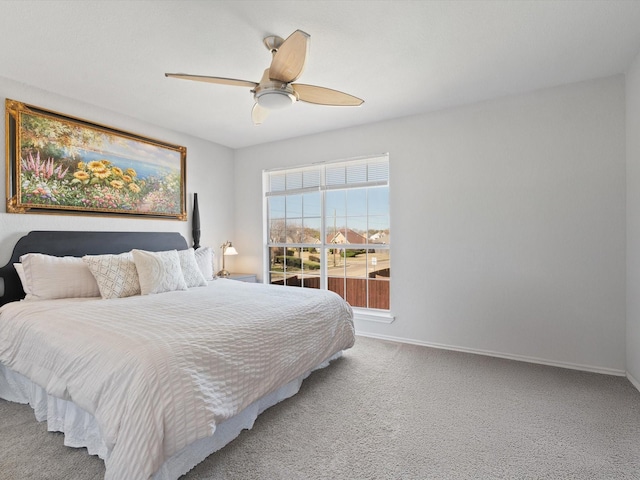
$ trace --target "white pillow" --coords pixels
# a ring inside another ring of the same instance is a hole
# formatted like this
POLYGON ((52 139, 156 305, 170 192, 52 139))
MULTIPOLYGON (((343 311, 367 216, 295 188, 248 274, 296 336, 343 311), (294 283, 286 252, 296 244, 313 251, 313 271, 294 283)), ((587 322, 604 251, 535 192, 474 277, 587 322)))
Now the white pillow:
POLYGON ((188 248, 190 249, 178 251, 179 259, 182 272, 185 282, 188 288, 202 286, 206 286, 207 282, 200 270, 198 266, 193 248, 188 248))
POLYGON ((29 284, 27 283, 24 272, 24 269, 21 263, 14 263, 13 265, 19 277, 24 291, 27 295, 31 294, 31 289, 29 284))
POLYGON ((110 254, 102 255, 87 255, 82 258, 93 275, 98 285, 100 293, 103 299, 107 299, 127 297, 140 294, 140 286, 137 272, 133 257, 130 252, 115 255, 110 254))
POLYGON ((178 290, 186 290, 187 288, 180 264, 180 259, 176 250, 160 252, 151 252, 134 249, 132 253, 139 279, 140 284, 140 288, 142 295, 154 294, 178 290))
POLYGON ((94 297, 100 297, 100 292, 97 283, 90 271, 80 257, 59 257, 36 253, 29 253, 20 257, 24 273, 24 278, 29 292, 25 299, 48 299, 94 297))
POLYGON ((214 279, 214 250, 210 247, 201 247, 194 251, 197 264, 204 277, 208 281, 214 279))

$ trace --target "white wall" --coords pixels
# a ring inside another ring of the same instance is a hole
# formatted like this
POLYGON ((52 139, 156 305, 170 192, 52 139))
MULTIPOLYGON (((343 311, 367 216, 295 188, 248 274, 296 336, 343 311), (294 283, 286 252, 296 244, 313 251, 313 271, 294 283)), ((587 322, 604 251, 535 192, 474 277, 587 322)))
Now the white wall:
POLYGON ((627 291, 626 358, 627 372, 640 390, 640 220, 640 53, 629 67, 626 78, 626 146, 627 176, 627 291))
POLYGON ((262 272, 262 222, 261 169, 389 152, 391 165, 392 255, 391 305, 397 321, 389 325, 358 320, 359 333, 496 354, 622 374, 625 368, 625 97, 624 77, 616 76, 463 107, 237 150, 235 180, 236 227, 234 243, 241 255, 234 259, 234 271, 262 272))
MULTIPOLYGON (((156 127, 116 113, 23 85, 0 77, 0 100, 4 112, 5 97, 119 129, 187 147, 187 205, 190 221, 140 219, 123 216, 74 216, 66 215, 6 214, 4 205, 0 207, 0 264, 4 265, 10 258, 13 246, 20 237, 32 230, 149 231, 179 231, 192 245, 191 226, 191 211, 194 192, 198 193, 201 218, 201 245, 219 246, 234 229, 234 218, 229 199, 233 197, 233 151, 228 148, 186 135, 156 127)), ((6 162, 2 162, 2 181, 0 187, 2 202, 6 198, 5 177, 6 162)), ((0 145, 5 146, 5 118, 2 114, 0 121, 0 145)))

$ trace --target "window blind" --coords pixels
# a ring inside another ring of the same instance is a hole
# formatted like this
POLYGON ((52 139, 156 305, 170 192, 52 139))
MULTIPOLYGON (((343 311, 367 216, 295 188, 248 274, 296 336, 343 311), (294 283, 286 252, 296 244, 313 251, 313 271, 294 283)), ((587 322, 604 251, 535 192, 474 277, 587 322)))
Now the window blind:
POLYGON ((342 189, 388 185, 389 179, 389 166, 388 153, 371 157, 309 165, 293 169, 279 169, 264 171, 268 178, 265 194, 267 196, 296 194, 322 190, 342 189))

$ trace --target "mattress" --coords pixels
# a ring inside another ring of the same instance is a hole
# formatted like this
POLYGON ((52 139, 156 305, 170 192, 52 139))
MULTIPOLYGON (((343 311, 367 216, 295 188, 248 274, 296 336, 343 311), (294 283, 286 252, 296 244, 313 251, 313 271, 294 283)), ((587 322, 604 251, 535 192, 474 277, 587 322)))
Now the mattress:
POLYGON ((353 344, 354 336, 351 308, 339 297, 331 292, 218 280, 205 287, 161 294, 109 300, 89 299, 71 299, 13 302, 0 308, 0 364, 33 382, 49 396, 72 403, 95 420, 103 443, 96 451, 106 461, 105 479, 147 479, 159 474, 167 461, 198 441, 213 437, 221 425, 247 411, 264 408, 256 403, 274 393, 276 402, 281 387, 296 383, 313 369, 353 344))

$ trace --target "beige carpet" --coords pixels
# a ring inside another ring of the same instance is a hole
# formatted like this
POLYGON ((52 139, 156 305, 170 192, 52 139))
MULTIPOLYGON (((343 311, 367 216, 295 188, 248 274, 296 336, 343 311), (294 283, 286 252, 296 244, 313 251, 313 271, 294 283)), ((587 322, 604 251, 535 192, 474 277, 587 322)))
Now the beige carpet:
MULTIPOLYGON (((261 414, 254 427, 194 469, 184 479, 438 479, 640 479, 640 394, 626 379, 415 346, 397 344, 359 337, 355 347, 326 369, 313 373, 304 383, 299 394, 261 414)), ((99 479, 105 471, 101 460, 87 455, 85 450, 64 447, 61 434, 47 433, 45 425, 36 423, 30 407, 0 401, 0 479, 99 479)))

